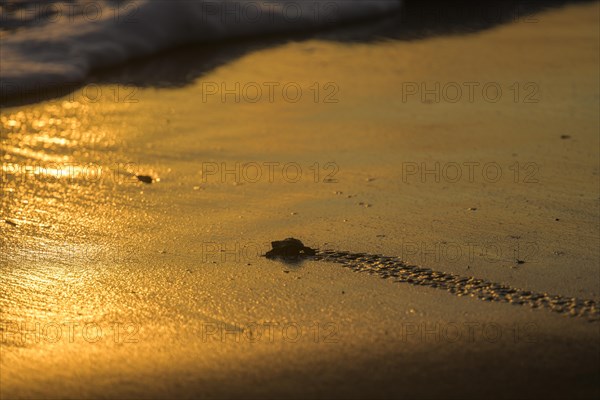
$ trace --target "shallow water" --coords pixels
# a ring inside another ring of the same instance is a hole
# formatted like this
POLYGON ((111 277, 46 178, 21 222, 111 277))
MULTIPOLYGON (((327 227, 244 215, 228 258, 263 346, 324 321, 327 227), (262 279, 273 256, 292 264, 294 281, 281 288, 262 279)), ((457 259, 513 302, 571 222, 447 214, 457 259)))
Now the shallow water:
POLYGON ((81 0, 73 2, 15 2, 3 4, 0 10, 3 68, 0 74, 2 80, 1 97, 14 97, 59 86, 75 86, 82 82, 93 69, 114 66, 139 57, 148 56, 183 44, 212 42, 225 39, 262 34, 312 30, 363 18, 389 14, 398 10, 401 4, 401 0, 380 0, 326 1, 322 0, 265 2, 246 0, 192 1, 184 0, 98 1, 81 0))

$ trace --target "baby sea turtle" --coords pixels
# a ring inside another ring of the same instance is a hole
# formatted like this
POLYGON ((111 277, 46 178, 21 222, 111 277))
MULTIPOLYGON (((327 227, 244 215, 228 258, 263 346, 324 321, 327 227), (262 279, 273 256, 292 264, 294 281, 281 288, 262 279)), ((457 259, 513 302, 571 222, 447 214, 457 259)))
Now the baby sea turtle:
POLYGON ((270 259, 281 258, 294 258, 302 256, 314 256, 317 252, 313 249, 304 245, 300 240, 293 238, 288 238, 281 241, 275 241, 271 242, 272 248, 265 256, 270 259))
POLYGON ((143 175, 136 175, 136 178, 140 181, 147 184, 151 184, 153 182, 153 178, 151 176, 143 175))

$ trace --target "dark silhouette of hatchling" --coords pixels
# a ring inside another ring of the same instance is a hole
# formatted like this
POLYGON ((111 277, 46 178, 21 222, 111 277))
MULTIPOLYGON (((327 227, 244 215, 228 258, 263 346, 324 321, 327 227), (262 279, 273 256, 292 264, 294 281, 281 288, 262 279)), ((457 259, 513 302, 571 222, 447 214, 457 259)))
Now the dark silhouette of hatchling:
POLYGON ((265 256, 270 259, 281 258, 295 258, 303 256, 314 256, 317 252, 313 249, 304 245, 300 240, 293 238, 288 238, 281 241, 275 241, 271 242, 272 248, 265 256))

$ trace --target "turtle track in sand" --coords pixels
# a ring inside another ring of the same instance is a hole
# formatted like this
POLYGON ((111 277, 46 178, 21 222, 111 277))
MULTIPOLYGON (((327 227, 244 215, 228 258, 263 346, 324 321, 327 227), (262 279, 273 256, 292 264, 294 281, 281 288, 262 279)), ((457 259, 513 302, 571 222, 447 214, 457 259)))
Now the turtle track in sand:
POLYGON ((470 296, 484 301, 508 303, 534 308, 547 309, 553 312, 573 317, 581 317, 593 321, 600 321, 600 310, 594 300, 587 300, 543 293, 520 289, 497 283, 488 280, 435 271, 427 268, 409 265, 397 257, 391 257, 361 253, 327 250, 317 250, 315 255, 309 258, 315 260, 340 264, 344 267, 349 268, 356 272, 365 272, 387 279, 392 279, 396 282, 441 289, 457 296, 470 296))

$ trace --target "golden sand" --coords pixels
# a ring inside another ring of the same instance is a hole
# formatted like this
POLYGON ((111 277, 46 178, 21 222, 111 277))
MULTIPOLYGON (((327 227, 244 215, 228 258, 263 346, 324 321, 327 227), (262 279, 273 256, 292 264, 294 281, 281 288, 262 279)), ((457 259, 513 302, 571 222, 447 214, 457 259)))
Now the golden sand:
POLYGON ((598 3, 551 11, 538 16, 537 23, 513 23, 470 35, 363 44, 313 40, 288 43, 248 53, 215 68, 185 87, 155 89, 116 85, 88 86, 66 97, 1 111, 3 165, 0 302, 2 322, 0 397, 122 397, 333 396, 446 396, 459 386, 467 398, 506 393, 532 396, 551 387, 556 396, 597 394, 598 323, 508 304, 488 303, 434 289, 395 283, 319 261, 290 265, 261 258, 272 240, 294 236, 312 247, 397 256, 411 263, 458 275, 473 276, 528 290, 599 301, 599 58, 598 3), (140 183, 134 175, 152 176, 153 184, 140 183), (241 88, 223 98, 222 88, 237 88, 241 88))

